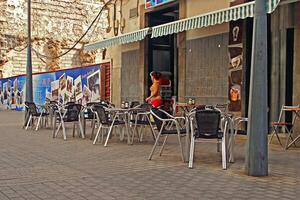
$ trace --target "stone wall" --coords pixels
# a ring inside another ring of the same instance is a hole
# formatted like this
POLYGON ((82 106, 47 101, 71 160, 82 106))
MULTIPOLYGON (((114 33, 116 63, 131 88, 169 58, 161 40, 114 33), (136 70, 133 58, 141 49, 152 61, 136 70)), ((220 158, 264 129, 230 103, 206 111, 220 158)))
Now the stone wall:
MULTIPOLYGON (((36 0, 32 0, 32 21, 33 71, 45 71, 74 66, 77 66, 94 63, 96 55, 101 56, 99 51, 84 53, 80 50, 83 44, 102 39, 106 33, 108 26, 108 10, 104 9, 98 22, 96 22, 89 32, 77 46, 74 50, 62 57, 56 58, 71 47, 83 34, 88 28, 104 4, 103 0, 36 0)), ((26 56, 27 34, 27 1, 21 0, 1 0, 0 5, 0 71, 3 71, 4 76, 18 75, 23 73, 26 65, 26 56), (20 52, 15 50, 25 49, 20 52)))
MULTIPOLYGON (((7 77, 16 75, 25 74, 26 73, 27 51, 26 49, 21 52, 13 51, 11 51, 7 56, 9 61, 4 65, 3 69, 3 73, 4 77, 7 77)), ((80 50, 77 49, 73 50, 69 53, 61 58, 59 63, 61 69, 80 66, 81 64, 79 58, 79 51, 80 50)), ((39 58, 35 52, 32 52, 32 58, 33 72, 42 72, 46 71, 47 67, 46 67, 44 62, 39 58)), ((67 49, 62 49, 63 52, 67 49)))

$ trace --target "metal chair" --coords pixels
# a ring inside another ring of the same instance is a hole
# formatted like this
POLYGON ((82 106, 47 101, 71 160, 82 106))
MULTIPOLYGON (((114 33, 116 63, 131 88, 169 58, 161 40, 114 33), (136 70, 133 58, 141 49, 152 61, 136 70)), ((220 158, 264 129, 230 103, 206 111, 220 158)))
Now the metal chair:
MULTIPOLYGON (((281 142, 280 138, 278 134, 282 131, 286 134, 286 143, 284 148, 287 149, 288 147, 289 142, 290 138, 292 141, 293 139, 292 135, 295 121, 297 116, 296 115, 295 113, 293 117, 292 116, 292 121, 289 122, 284 119, 285 115, 283 114, 289 113, 287 112, 293 113, 292 109, 299 108, 300 106, 287 106, 283 105, 281 109, 278 121, 274 122, 271 123, 272 128, 273 130, 270 137, 269 144, 271 143, 274 136, 275 134, 276 136, 276 137, 281 146, 283 146, 281 142)), ((296 146, 296 145, 294 142, 293 144, 296 146)))
MULTIPOLYGON (((230 150, 229 161, 230 163, 234 163, 234 150, 236 138, 237 134, 246 135, 247 135, 247 130, 240 129, 243 124, 246 126, 248 122, 248 118, 244 117, 238 117, 233 119, 234 129, 234 134, 232 135, 231 136, 229 141, 228 148, 230 150)), ((232 131, 229 132, 232 134, 232 131)))
MULTIPOLYGON (((99 138, 101 132, 101 143, 103 143, 104 139, 104 134, 102 129, 108 129, 108 136, 109 138, 109 133, 111 132, 113 127, 116 126, 125 125, 125 122, 121 120, 111 120, 109 116, 109 114, 106 110, 106 109, 103 105, 99 105, 97 104, 93 106, 92 109, 96 116, 97 121, 97 125, 98 129, 96 135, 94 139, 93 144, 97 144, 96 143, 99 138)), ((105 144, 107 144, 106 142, 105 144)), ((95 124, 96 126, 96 123, 95 124)))
POLYGON ((75 128, 75 124, 77 124, 77 133, 78 131, 78 125, 79 127, 80 133, 83 139, 84 138, 85 138, 81 122, 81 114, 82 108, 83 108, 81 104, 71 103, 62 108, 58 109, 57 113, 58 111, 59 116, 57 116, 57 120, 59 121, 59 125, 55 133, 54 137, 57 137, 59 131, 62 126, 63 132, 63 136, 64 140, 66 140, 65 123, 73 123, 73 136, 74 134, 75 128))
POLYGON ((151 132, 154 140, 156 139, 156 136, 154 132, 152 124, 150 118, 150 113, 151 105, 147 103, 146 103, 133 107, 137 109, 138 110, 132 109, 134 110, 129 111, 130 119, 129 123, 130 127, 133 127, 132 137, 131 144, 133 144, 135 135, 137 135, 140 142, 142 142, 143 138, 143 135, 147 126, 150 127, 151 132), (140 128, 140 132, 139 133, 138 128, 140 128), (142 130, 143 128, 143 132, 142 130))
POLYGON ((181 129, 177 119, 179 119, 185 118, 183 117, 175 117, 163 110, 158 108, 151 108, 150 112, 154 119, 155 124, 159 132, 157 135, 155 143, 152 149, 148 158, 148 160, 151 160, 157 145, 161 136, 165 136, 162 147, 161 147, 159 155, 161 156, 168 137, 170 135, 177 135, 178 139, 178 142, 181 150, 181 154, 183 162, 185 161, 181 139, 182 134, 186 134, 187 133, 186 129, 181 129), (168 126, 171 122, 174 126, 168 126))
POLYGON ((86 121, 89 120, 91 121, 92 132, 90 138, 92 140, 94 135, 94 131, 96 116, 92 109, 93 106, 95 105, 102 104, 99 102, 89 102, 89 104, 88 102, 84 108, 83 113, 83 124, 84 122, 83 127, 84 133, 85 135, 86 125, 86 121))
POLYGON ((211 109, 203 109, 201 110, 197 110, 193 113, 190 115, 191 135, 190 154, 188 167, 191 168, 193 167, 193 162, 195 146, 195 142, 208 141, 216 140, 217 144, 218 145, 220 138, 222 141, 222 167, 223 169, 227 169, 227 156, 226 137, 227 127, 223 128, 226 129, 222 132, 220 128, 221 112, 217 110, 211 109), (194 127, 194 124, 196 124, 197 128, 194 127))
POLYGON ((40 108, 39 110, 38 108, 34 102, 30 102, 26 101, 25 104, 26 110, 27 108, 26 125, 25 130, 27 130, 30 123, 33 128, 34 120, 37 120, 37 124, 35 130, 37 131, 41 122, 42 118, 48 116, 48 112, 47 114, 44 109, 40 108))
POLYGON ((130 104, 130 108, 134 108, 140 106, 141 105, 139 101, 132 101, 130 104))
POLYGON ((228 103, 223 103, 225 104, 216 104, 214 107, 219 110, 223 113, 227 113, 228 111, 228 103))

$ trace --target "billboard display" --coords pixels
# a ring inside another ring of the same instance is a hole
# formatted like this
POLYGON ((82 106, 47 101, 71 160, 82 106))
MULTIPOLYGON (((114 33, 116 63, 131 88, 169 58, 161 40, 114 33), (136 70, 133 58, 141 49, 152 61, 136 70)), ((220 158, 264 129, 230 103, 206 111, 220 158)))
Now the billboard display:
POLYGON ((145 5, 146 8, 150 8, 165 4, 171 2, 175 0, 146 0, 145 5))
MULTIPOLYGON (((79 103, 85 104, 92 101, 97 101, 101 99, 107 99, 110 97, 106 97, 107 87, 105 79, 107 79, 106 74, 106 70, 110 68, 110 63, 106 63, 85 67, 74 68, 52 72, 33 74, 33 96, 34 102, 38 105, 43 105, 48 100, 59 101, 60 103, 64 103, 75 100, 79 103)), ((24 110, 26 77, 24 74, 20 76, 18 76, 0 79, 0 103, 9 109, 24 110)))

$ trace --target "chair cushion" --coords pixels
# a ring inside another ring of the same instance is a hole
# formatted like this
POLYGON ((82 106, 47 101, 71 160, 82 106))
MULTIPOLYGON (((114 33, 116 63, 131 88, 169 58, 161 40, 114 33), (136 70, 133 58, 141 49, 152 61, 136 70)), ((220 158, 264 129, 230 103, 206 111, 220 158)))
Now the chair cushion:
MULTIPOLYGON (((38 117, 41 115, 41 113, 34 113, 31 115, 38 117)), ((48 116, 50 114, 46 113, 42 113, 42 117, 43 116, 48 116)))
POLYGON ((147 120, 137 120, 135 123, 135 120, 130 120, 130 123, 135 124, 136 123, 138 125, 149 125, 149 121, 147 120))
MULTIPOLYGON (((123 125, 126 123, 124 121, 116 120, 114 121, 114 125, 123 125)), ((111 126, 112 125, 112 121, 109 121, 106 123, 103 124, 106 125, 111 126)))
POLYGON ((195 130, 195 138, 211 139, 222 139, 223 135, 223 134, 224 133, 219 131, 218 134, 219 135, 211 135, 199 134, 198 135, 197 130, 195 130))
MULTIPOLYGON (((165 135, 166 134, 177 134, 177 130, 175 129, 171 129, 173 130, 163 130, 161 134, 165 135)), ((180 134, 185 134, 186 133, 186 129, 180 129, 179 132, 180 130, 180 134)))
POLYGON ((272 122, 272 125, 279 125, 283 126, 288 125, 294 125, 292 123, 288 122, 272 122))

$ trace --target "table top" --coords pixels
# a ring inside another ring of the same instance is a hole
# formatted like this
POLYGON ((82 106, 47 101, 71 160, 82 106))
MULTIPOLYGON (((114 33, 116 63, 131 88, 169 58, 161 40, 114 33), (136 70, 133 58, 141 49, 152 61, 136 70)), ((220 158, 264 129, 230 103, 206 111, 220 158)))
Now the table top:
POLYGON ((289 108, 286 110, 293 111, 300 111, 300 107, 297 107, 293 108, 289 108))
POLYGON ((178 103, 177 102, 176 107, 195 107, 198 105, 193 104, 183 103, 178 103))
POLYGON ((136 111, 145 110, 141 108, 107 108, 107 111, 116 112, 123 112, 136 111))

